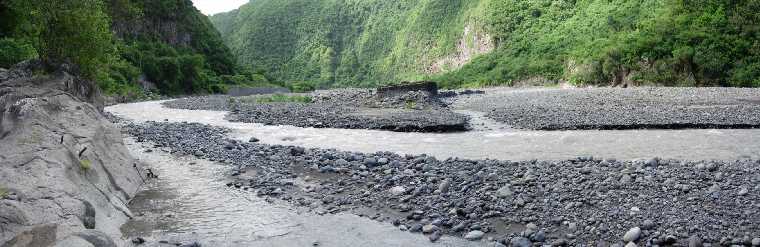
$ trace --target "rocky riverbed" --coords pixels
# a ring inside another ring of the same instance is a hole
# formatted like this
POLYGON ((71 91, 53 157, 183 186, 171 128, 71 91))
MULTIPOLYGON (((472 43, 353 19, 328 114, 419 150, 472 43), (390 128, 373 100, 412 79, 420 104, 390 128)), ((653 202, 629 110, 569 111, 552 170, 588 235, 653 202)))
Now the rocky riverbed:
POLYGON ((760 128, 760 89, 736 88, 680 88, 642 87, 640 88, 595 88, 551 89, 541 88, 530 90, 498 89, 489 90, 485 96, 470 97, 459 100, 458 107, 486 112, 488 117, 516 128, 539 130, 598 129, 657 129, 710 128, 727 129, 736 128, 760 128))
POLYGON ((319 91, 306 96, 313 100, 309 103, 291 102, 258 103, 255 97, 243 97, 211 96, 180 99, 163 103, 167 107, 180 109, 230 111, 226 119, 235 122, 260 123, 271 125, 289 125, 303 127, 357 129, 375 129, 405 132, 442 132, 463 131, 468 128, 468 117, 462 114, 456 113, 448 109, 438 96, 427 92, 415 91, 396 96, 382 97, 375 95, 373 91, 361 89, 339 89, 337 90, 319 91))
POLYGON ((350 212, 397 225, 400 230, 424 233, 429 240, 435 241, 442 235, 451 235, 473 240, 490 239, 499 244, 515 246, 529 246, 535 244, 572 245, 620 244, 657 245, 675 244, 696 246, 707 245, 760 245, 760 215, 755 213, 760 207, 760 163, 756 160, 716 161, 689 161, 652 158, 643 160, 627 161, 589 157, 558 161, 531 160, 527 161, 443 159, 423 155, 399 155, 392 153, 360 153, 277 145, 258 144, 255 139, 245 143, 226 137, 227 130, 200 124, 150 122, 143 125, 129 124, 124 128, 139 141, 149 141, 180 154, 188 154, 233 166, 230 186, 322 213, 350 212))

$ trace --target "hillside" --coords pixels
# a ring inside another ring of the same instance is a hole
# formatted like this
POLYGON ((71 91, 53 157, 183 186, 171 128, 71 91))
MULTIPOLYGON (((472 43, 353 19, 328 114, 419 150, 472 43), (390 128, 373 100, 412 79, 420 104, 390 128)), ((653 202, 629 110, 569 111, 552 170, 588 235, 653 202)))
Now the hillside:
POLYGON ((102 90, 111 95, 118 95, 128 98, 141 97, 144 89, 167 95, 216 92, 223 92, 229 84, 265 84, 268 80, 263 76, 237 66, 235 59, 207 17, 199 12, 190 0, 153 1, 149 0, 83 0, 61 1, 33 1, 9 0, 0 2, 0 52, 0 67, 9 67, 18 62, 28 59, 40 59, 49 64, 70 63, 78 65, 85 76, 97 82, 102 90))
POLYGON ((265 70, 276 79, 291 82, 307 81, 322 86, 365 86, 389 82, 395 79, 421 79, 428 73, 436 73, 457 67, 475 55, 492 49, 492 39, 484 33, 485 23, 483 19, 488 1, 470 1, 408 0, 394 1, 372 0, 322 0, 316 1, 294 0, 276 1, 259 0, 251 2, 232 12, 212 16, 211 19, 241 63, 265 70))
POLYGON ((290 83, 307 82, 321 87, 336 86, 365 86, 390 83, 400 80, 434 79, 449 87, 505 84, 510 85, 526 80, 556 82, 561 80, 579 84, 706 86, 760 86, 760 14, 753 10, 760 8, 760 1, 699 0, 650 0, 636 1, 614 0, 543 0, 531 1, 509 0, 424 0, 420 1, 342 0, 254 0, 237 10, 211 17, 211 21, 219 30, 239 62, 265 71, 278 80, 290 83))

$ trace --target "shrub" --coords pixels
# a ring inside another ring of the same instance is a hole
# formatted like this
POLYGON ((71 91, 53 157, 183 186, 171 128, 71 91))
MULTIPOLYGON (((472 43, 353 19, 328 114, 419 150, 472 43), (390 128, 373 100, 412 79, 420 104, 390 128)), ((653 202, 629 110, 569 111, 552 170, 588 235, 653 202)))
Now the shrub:
POLYGON ((30 43, 24 41, 18 40, 11 38, 2 38, 0 41, 0 68, 9 68, 18 63, 25 60, 36 58, 37 56, 36 50, 34 48, 30 43))
POLYGON ((284 102, 307 103, 312 103, 312 98, 308 96, 296 95, 275 94, 273 95, 265 96, 261 96, 255 97, 257 103, 263 103, 284 102))
POLYGON ((306 92, 314 91, 315 90, 315 86, 309 83, 305 82, 298 82, 291 85, 290 86, 290 90, 293 92, 299 93, 306 92))
POLYGON ((85 160, 80 160, 80 169, 86 172, 92 169, 92 162, 90 160, 84 159, 85 160))

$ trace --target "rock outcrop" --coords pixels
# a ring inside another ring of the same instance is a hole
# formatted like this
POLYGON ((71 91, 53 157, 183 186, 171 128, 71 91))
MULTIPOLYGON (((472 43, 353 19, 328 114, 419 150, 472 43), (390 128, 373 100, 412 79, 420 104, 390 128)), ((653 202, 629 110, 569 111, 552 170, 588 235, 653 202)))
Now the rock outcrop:
POLYGON ((68 73, 65 67, 53 74, 33 76, 30 62, 12 69, 0 72, 0 156, 0 247, 19 246, 123 246, 119 227, 132 215, 126 205, 142 184, 135 162, 123 144, 120 131, 101 114, 102 101, 95 86, 68 73))

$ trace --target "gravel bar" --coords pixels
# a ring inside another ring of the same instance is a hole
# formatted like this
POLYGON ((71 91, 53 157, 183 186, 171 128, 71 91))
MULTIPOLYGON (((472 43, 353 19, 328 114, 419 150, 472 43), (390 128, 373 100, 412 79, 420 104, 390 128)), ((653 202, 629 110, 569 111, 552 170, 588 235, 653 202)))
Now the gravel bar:
POLYGON ((357 129, 373 129, 403 132, 454 132, 467 130, 469 117, 462 114, 452 112, 441 101, 422 92, 410 92, 399 97, 378 99, 373 97, 371 91, 360 89, 341 89, 337 90, 320 91, 312 94, 313 103, 280 102, 276 103, 260 103, 242 98, 223 96, 214 96, 187 98, 164 102, 164 106, 177 109, 230 111, 226 118, 232 122, 262 123, 268 125, 290 125, 300 127, 357 129))
POLYGON ((643 87, 641 88, 602 88, 515 90, 488 94, 487 96, 470 99, 468 103, 470 107, 486 112, 488 117, 516 128, 540 130, 605 129, 670 129, 693 128, 760 128, 760 89, 728 88, 679 88, 643 87))
POLYGON ((147 122, 141 125, 128 124, 123 127, 139 141, 150 141, 158 147, 167 147, 177 154, 188 155, 229 164, 237 168, 229 185, 272 199, 278 199, 322 213, 350 212, 397 225, 402 230, 421 233, 434 242, 444 233, 471 240, 492 239, 494 246, 568 245, 573 246, 640 246, 668 245, 695 246, 722 245, 759 246, 760 240, 760 160, 722 161, 688 161, 652 159, 631 161, 587 157, 558 161, 514 161, 453 159, 441 160, 425 155, 400 155, 384 152, 371 154, 264 144, 235 141, 226 137, 227 130, 200 124, 147 122))

